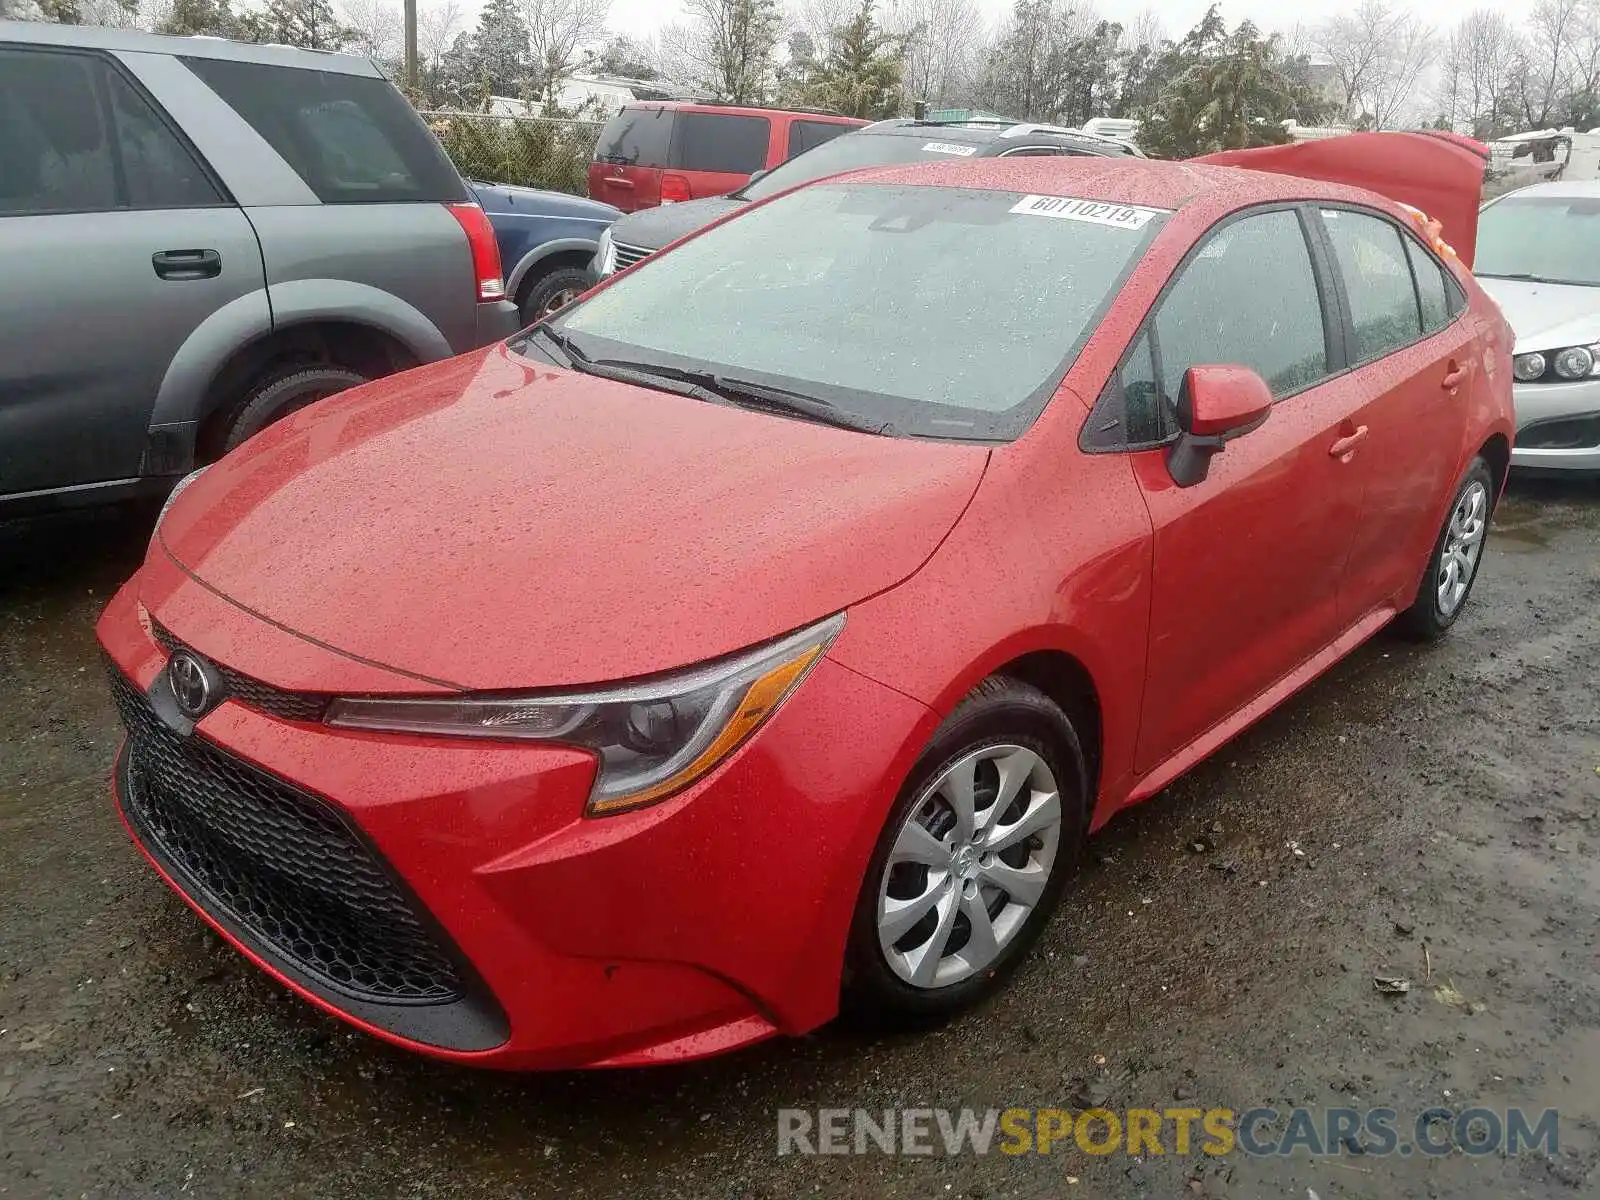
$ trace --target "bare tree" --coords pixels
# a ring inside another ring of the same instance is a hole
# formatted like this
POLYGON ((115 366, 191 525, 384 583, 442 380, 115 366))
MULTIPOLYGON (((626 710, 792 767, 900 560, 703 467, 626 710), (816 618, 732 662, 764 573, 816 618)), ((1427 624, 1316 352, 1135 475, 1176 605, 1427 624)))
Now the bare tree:
POLYGON ((603 38, 612 0, 518 0, 518 10, 529 31, 530 59, 537 70, 544 99, 548 102, 553 100, 563 78, 569 75, 582 59, 585 50, 603 38))
POLYGON ((444 0, 420 9, 418 17, 419 60, 430 70, 436 70, 442 57, 450 48, 462 27, 464 15, 460 0, 444 0))
POLYGON ((1362 0, 1355 9, 1329 19, 1314 32, 1313 47, 1329 59, 1338 73, 1343 93, 1344 118, 1353 122, 1365 118, 1376 129, 1392 126, 1409 109, 1423 75, 1434 59, 1434 30, 1413 13, 1386 0, 1362 0))
POLYGON ((1522 51, 1520 34, 1505 15, 1494 9, 1483 8, 1472 11, 1449 32, 1442 52, 1438 106, 1452 125, 1485 139, 1503 131, 1498 126, 1522 51))
POLYGON ((1159 12, 1153 8, 1146 8, 1125 27, 1123 45, 1127 50, 1156 49, 1162 46, 1168 39, 1167 30, 1159 12))
POLYGON ((1585 16, 1582 0, 1540 0, 1532 12, 1519 61, 1513 69, 1517 106, 1530 127, 1543 127, 1573 89, 1572 62, 1574 44, 1580 36, 1585 16))
POLYGON ((897 0, 884 8, 883 27, 905 40, 904 86, 909 97, 948 107, 969 90, 975 78, 985 33, 985 22, 975 0, 897 0))
POLYGON ((775 0, 682 0, 686 22, 664 28, 659 34, 664 74, 674 82, 705 91, 721 99, 737 103, 758 102, 765 98, 774 82, 776 50, 784 22, 775 0))
POLYGON ((393 62, 399 60, 403 34, 400 13, 396 6, 379 0, 340 0, 339 11, 343 24, 354 33, 349 48, 381 62, 393 62))

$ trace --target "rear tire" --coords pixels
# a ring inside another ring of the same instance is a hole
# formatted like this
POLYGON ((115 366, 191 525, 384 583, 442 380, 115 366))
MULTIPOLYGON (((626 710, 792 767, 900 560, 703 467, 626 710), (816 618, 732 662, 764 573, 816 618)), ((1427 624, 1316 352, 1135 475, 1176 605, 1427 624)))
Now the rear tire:
POLYGON ((231 451, 275 421, 316 401, 367 381, 365 377, 348 369, 326 365, 290 367, 267 375, 249 390, 239 406, 223 445, 224 452, 231 451))
POLYGON ((1009 678, 993 677, 980 684, 941 725, 912 771, 886 822, 861 888, 847 946, 841 1009, 848 1016, 876 1025, 928 1022, 953 1014, 995 990, 1037 940, 1077 866, 1087 824, 1088 776, 1079 739, 1064 711, 1036 688, 1009 678))
POLYGON ((1480 568, 1494 508, 1495 488, 1494 477, 1483 457, 1475 458, 1455 492, 1413 605, 1398 618, 1400 630, 1417 640, 1432 641, 1443 637, 1463 612, 1480 568))
POLYGON ((556 270, 532 283, 525 292, 519 304, 520 318, 525 328, 555 314, 588 289, 593 282, 588 271, 582 268, 567 267, 556 270))

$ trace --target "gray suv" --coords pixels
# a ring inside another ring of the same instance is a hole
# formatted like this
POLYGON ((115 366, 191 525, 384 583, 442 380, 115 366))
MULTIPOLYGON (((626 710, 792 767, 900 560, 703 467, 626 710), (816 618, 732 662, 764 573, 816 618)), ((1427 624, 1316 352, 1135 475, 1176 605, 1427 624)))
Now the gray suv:
POLYGON ((510 335, 519 325, 515 306, 506 301, 493 229, 432 134, 394 87, 365 59, 204 38, 169 38, 105 29, 0 21, 0 516, 160 492, 193 466, 215 458, 280 416, 352 384, 472 349, 510 335))

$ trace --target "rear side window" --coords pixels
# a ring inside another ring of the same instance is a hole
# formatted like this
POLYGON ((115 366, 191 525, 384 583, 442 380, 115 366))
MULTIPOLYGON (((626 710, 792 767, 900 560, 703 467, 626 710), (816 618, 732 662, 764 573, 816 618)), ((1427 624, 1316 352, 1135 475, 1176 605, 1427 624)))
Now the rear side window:
POLYGON ((671 166, 683 170, 750 175, 765 167, 770 135, 770 122, 768 118, 707 113, 679 112, 671 166))
POLYGON ((604 128, 598 140, 594 154, 595 161, 623 165, 664 168, 668 161, 674 112, 658 108, 627 108, 611 119, 604 128))
POLYGON ((1348 294, 1357 347, 1356 360, 1362 363, 1416 342, 1423 334, 1417 294, 1399 230, 1381 218, 1346 210, 1323 210, 1322 214, 1348 294))
POLYGON ((0 215, 109 211, 120 206, 112 148, 98 86, 102 62, 90 56, 0 49, 0 215))
POLYGON ((404 98, 385 79, 215 59, 185 58, 184 63, 235 110, 271 145, 324 203, 450 202, 467 199, 464 184, 434 137, 404 98))
POLYGON ((1450 284, 1446 281, 1443 270, 1413 238, 1403 238, 1416 282, 1424 332, 1431 334, 1441 329, 1449 322, 1451 314, 1450 284))
POLYGON ((787 157, 792 157, 823 144, 849 131, 852 127, 838 123, 800 120, 796 120, 791 123, 788 136, 787 157))
POLYGON ((1188 263, 1162 303, 1154 323, 1163 403, 1173 412, 1186 369, 1199 365, 1242 365, 1252 368, 1266 380, 1276 398, 1305 387, 1326 376, 1329 370, 1323 307, 1299 218, 1293 211, 1272 211, 1228 222, 1210 236, 1188 263))
POLYGON ((99 56, 31 50, 0 50, 0 215, 205 207, 225 200, 193 154, 121 72, 99 56))

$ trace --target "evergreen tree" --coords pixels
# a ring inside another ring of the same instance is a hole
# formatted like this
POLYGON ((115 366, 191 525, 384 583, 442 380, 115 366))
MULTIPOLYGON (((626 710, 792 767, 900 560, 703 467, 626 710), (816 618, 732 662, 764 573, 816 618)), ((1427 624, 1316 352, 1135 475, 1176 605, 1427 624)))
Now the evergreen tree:
POLYGON ((886 33, 876 22, 873 0, 862 0, 861 7, 850 21, 830 33, 828 54, 816 69, 805 91, 809 103, 853 117, 874 120, 895 116, 901 111, 905 39, 886 33))
POLYGON ((516 0, 491 0, 482 11, 471 45, 478 76, 486 85, 491 95, 516 96, 531 90, 533 71, 528 27, 519 13, 516 0))
POLYGON ((253 40, 321 50, 341 50, 353 39, 354 34, 339 21, 329 0, 267 0, 265 7, 258 13, 242 14, 239 19, 240 26, 253 40))

